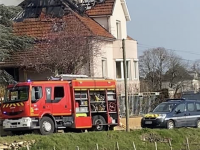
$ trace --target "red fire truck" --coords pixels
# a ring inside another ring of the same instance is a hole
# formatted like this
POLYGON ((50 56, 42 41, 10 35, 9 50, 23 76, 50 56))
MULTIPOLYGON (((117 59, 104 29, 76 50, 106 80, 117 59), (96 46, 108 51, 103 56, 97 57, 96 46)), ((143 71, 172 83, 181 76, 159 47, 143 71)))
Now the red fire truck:
POLYGON ((3 127, 4 131, 18 132, 25 131, 31 131, 35 130, 39 131, 43 135, 45 135, 53 133, 60 129, 66 130, 71 129, 78 129, 98 131, 110 130, 119 125, 119 113, 118 102, 116 92, 116 81, 109 79, 92 79, 85 76, 71 75, 61 75, 46 81, 31 81, 14 84, 7 87, 6 94, 5 98, 1 106, 3 117, 3 127))

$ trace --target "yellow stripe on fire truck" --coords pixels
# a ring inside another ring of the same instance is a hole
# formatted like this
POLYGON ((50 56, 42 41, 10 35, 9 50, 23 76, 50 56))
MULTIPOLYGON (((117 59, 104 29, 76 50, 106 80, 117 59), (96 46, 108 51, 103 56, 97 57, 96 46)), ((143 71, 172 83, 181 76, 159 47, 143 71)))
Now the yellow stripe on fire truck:
POLYGON ((13 107, 20 106, 24 106, 24 103, 21 102, 17 103, 5 104, 4 103, 3 108, 13 107))

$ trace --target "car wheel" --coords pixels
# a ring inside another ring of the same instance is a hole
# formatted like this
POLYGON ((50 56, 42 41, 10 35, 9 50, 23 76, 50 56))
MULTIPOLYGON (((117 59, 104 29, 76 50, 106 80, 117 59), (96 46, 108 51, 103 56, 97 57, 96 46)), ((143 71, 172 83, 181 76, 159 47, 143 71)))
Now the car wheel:
POLYGON ((93 131, 105 131, 106 127, 106 125, 105 127, 106 122, 104 118, 105 117, 103 117, 100 115, 95 115, 97 116, 93 116, 93 131))
POLYGON ((200 120, 198 120, 197 119, 196 128, 200 128, 200 120))
POLYGON ((174 121, 170 120, 167 122, 167 129, 171 129, 175 128, 175 126, 174 121))
POLYGON ((40 122, 40 133, 43 135, 48 135, 53 133, 55 129, 55 127, 54 123, 52 119, 48 117, 43 117, 40 122))

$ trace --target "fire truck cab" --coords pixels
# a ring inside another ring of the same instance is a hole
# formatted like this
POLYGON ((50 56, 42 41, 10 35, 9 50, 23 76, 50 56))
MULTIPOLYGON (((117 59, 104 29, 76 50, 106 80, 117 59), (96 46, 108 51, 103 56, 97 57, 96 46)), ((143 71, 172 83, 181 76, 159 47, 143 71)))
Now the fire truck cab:
POLYGON ((6 90, 5 98, 1 106, 2 115, 3 121, 3 129, 6 131, 16 132, 37 130, 44 135, 50 134, 55 132, 59 129, 63 129, 67 131, 69 128, 76 129, 90 129, 94 131, 100 131, 107 130, 119 125, 119 116, 118 103, 116 89, 116 81, 109 79, 91 79, 86 76, 66 75, 61 75, 46 81, 31 81, 19 83, 13 85, 9 85, 6 90))

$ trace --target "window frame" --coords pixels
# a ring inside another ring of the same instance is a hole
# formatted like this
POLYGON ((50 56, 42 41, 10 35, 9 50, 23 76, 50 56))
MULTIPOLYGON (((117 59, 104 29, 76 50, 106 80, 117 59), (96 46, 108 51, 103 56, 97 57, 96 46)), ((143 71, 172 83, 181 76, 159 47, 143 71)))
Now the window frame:
POLYGON ((43 93, 43 88, 44 87, 35 85, 31 87, 31 103, 35 103, 39 101, 39 100, 43 98, 44 94, 43 93), (38 87, 41 89, 40 93, 41 91, 41 97, 39 99, 35 99, 35 101, 32 100, 32 91, 34 87, 38 87))
POLYGON ((133 71, 134 75, 134 79, 136 80, 139 79, 139 75, 138 64, 138 59, 134 59, 133 61, 133 65, 134 73, 133 71))
MULTIPOLYGON (((200 102, 197 102, 195 103, 196 111, 200 111, 200 109, 197 109, 197 104, 200 106, 200 102)), ((199 107, 199 108, 200 108, 200 107, 199 107)))
POLYGON ((105 77, 103 78, 107 77, 108 72, 107 67, 107 58, 102 58, 101 62, 102 64, 102 77, 105 77), (103 63, 105 60, 105 69, 103 63), (104 71, 105 71, 105 72, 104 73, 104 71))
POLYGON ((187 111, 189 112, 195 112, 196 111, 196 107, 194 106, 196 106, 194 102, 187 102, 187 111), (191 111, 188 109, 188 104, 189 104, 192 103, 194 107, 194 109, 195 110, 191 111))
POLYGON ((54 86, 53 89, 53 98, 52 103, 57 103, 61 101, 65 96, 65 86, 64 85, 62 86, 54 86), (55 88, 63 88, 63 97, 59 99, 56 100, 55 97, 55 88))
POLYGON ((121 21, 120 20, 116 20, 116 31, 117 39, 122 39, 121 25, 121 21))
POLYGON ((180 113, 186 112, 186 104, 185 103, 181 103, 177 105, 174 110, 175 112, 178 111, 177 108, 178 107, 181 105, 184 105, 184 111, 180 113))
MULTIPOLYGON (((116 72, 115 76, 117 80, 124 80, 124 70, 123 59, 116 59, 115 62, 115 74, 116 72), (120 62, 121 66, 121 78, 117 78, 117 68, 116 63, 119 62, 120 62)), ((131 59, 126 59, 126 63, 128 62, 128 66, 126 65, 127 67, 127 80, 130 80, 131 78, 131 59)))

